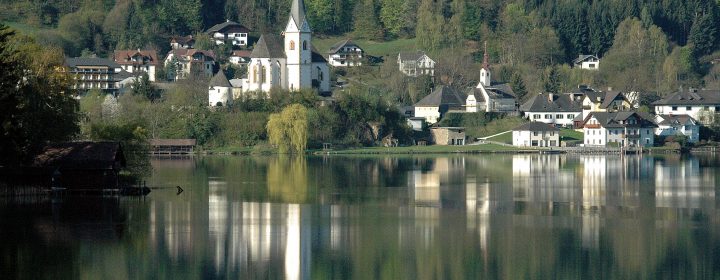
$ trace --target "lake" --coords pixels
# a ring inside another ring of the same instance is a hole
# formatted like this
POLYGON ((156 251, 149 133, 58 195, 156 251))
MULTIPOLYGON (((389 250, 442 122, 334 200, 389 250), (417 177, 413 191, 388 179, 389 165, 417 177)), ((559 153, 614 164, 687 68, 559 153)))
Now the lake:
POLYGON ((218 157, 153 158, 152 175, 145 180, 154 191, 144 198, 75 196, 0 198, 0 278, 41 279, 195 279, 199 278, 270 279, 694 279, 720 279, 720 155, 601 156, 512 154, 504 155, 477 155, 398 156, 218 157), (178 194, 176 185, 185 190, 178 194))

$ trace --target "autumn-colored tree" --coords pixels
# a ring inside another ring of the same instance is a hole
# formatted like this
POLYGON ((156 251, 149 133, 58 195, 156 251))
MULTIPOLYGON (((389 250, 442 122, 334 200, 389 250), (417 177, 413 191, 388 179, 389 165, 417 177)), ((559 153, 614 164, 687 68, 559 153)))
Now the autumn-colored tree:
POLYGON ((299 104, 292 104, 283 109, 281 113, 275 113, 270 115, 267 125, 267 131, 270 144, 276 146, 281 154, 288 153, 303 153, 307 145, 308 133, 307 109, 303 106, 299 104))

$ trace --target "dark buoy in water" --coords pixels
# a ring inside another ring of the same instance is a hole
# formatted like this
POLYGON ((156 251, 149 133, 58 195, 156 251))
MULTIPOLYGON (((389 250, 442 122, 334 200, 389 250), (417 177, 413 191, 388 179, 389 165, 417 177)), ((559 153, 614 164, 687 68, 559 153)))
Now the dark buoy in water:
POLYGON ((181 194, 184 190, 179 186, 176 186, 177 190, 176 196, 177 195, 181 194))

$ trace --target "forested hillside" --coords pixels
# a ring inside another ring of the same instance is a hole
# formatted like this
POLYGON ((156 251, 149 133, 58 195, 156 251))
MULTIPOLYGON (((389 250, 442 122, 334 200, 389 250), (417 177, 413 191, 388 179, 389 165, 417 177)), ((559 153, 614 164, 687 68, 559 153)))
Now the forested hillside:
MULTIPOLYGON (((720 46, 720 8, 718 0, 400 0, 305 0, 310 22, 316 36, 345 36, 380 41, 401 38, 415 38, 417 48, 438 54, 452 53, 473 58, 477 61, 482 57, 481 42, 488 41, 491 57, 499 79, 524 81, 529 91, 570 88, 580 83, 665 93, 681 86, 718 86, 718 73, 707 63, 720 46), (604 59, 600 73, 575 73, 567 65, 579 54, 595 54, 604 59), (443 52, 444 49, 461 50, 456 52, 443 52)), ((116 48, 155 48, 163 55, 168 47, 168 38, 173 35, 196 34, 226 19, 237 21, 253 30, 256 36, 263 32, 281 32, 286 22, 291 0, 22 0, 0 0, 0 20, 31 31, 42 44, 60 46, 70 56, 92 53, 104 56, 116 48)), ((447 83, 453 79, 440 80, 447 83)))

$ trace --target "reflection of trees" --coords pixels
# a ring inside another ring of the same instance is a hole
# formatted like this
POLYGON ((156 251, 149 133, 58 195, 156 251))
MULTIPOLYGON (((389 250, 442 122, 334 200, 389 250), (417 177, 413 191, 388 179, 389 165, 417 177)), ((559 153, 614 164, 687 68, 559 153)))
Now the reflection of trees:
POLYGON ((268 194, 272 199, 281 201, 285 203, 305 203, 308 199, 308 187, 307 164, 305 157, 299 156, 292 156, 288 157, 281 155, 278 157, 271 159, 268 166, 267 177, 268 194))

